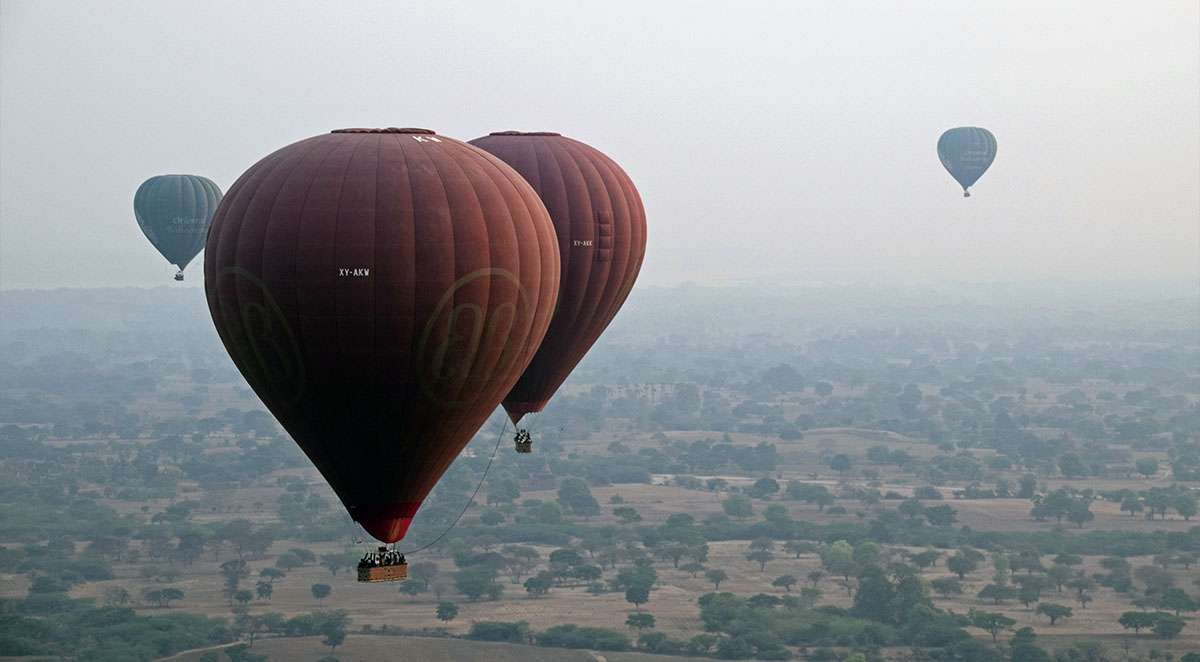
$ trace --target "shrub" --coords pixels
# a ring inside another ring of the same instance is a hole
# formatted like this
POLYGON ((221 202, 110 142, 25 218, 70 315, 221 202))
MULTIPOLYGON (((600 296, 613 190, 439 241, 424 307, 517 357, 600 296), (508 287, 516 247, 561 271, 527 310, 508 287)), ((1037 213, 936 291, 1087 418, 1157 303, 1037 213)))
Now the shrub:
POLYGON ((571 624, 552 627, 545 631, 537 634, 535 638, 539 646, 581 649, 590 649, 616 651, 628 650, 631 644, 629 638, 622 633, 603 628, 581 627, 571 624))
POLYGON ((526 621, 510 622, 486 621, 473 622, 467 638, 485 641, 495 641, 513 643, 524 643, 529 632, 529 626, 526 621))

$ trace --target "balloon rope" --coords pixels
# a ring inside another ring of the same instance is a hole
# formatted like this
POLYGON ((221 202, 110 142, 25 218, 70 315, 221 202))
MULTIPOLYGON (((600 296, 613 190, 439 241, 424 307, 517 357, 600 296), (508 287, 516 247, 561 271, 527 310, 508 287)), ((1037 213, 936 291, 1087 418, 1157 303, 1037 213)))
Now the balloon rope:
POLYGON ((493 452, 477 486, 461 512, 451 524, 436 538, 427 544, 412 550, 401 553, 406 555, 425 550, 438 542, 454 528, 465 513, 473 503, 493 463, 497 456, 500 444, 504 437, 507 426, 507 422, 503 422, 493 452))
MULTIPOLYGON (((358 531, 363 527, 350 518, 349 514, 343 511, 342 515, 350 532, 351 545, 356 545, 363 544, 364 540, 358 531)), ((361 530, 365 532, 365 528, 361 530)))

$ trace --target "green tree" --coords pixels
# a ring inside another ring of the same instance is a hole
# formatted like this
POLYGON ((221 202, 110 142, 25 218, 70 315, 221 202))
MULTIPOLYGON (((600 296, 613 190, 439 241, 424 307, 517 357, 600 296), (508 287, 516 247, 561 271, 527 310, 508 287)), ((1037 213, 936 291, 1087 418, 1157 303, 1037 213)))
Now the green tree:
POLYGON ((1153 632, 1160 637, 1170 639, 1176 637, 1183 629, 1186 623, 1181 617, 1162 612, 1157 612, 1157 617, 1152 627, 1153 632))
POLYGON ((1133 573, 1135 577, 1146 585, 1146 593, 1149 595, 1160 595, 1165 593, 1174 586, 1174 577, 1167 571, 1161 568, 1154 566, 1140 566, 1134 569, 1133 573))
POLYGON ((1190 518, 1197 514, 1197 497, 1195 493, 1189 490, 1179 492, 1173 499, 1172 504, 1180 516, 1184 517, 1185 521, 1190 521, 1190 518))
POLYGON ((829 460, 829 467, 833 470, 843 474, 850 471, 853 467, 853 463, 850 457, 845 454, 837 454, 829 460))
POLYGON ((993 583, 1002 586, 1006 586, 1009 579, 1009 573, 1011 569, 1008 556, 997 552, 992 555, 993 567, 994 567, 993 578, 993 583))
POLYGON ((249 645, 245 644, 237 644, 224 649, 231 662, 266 662, 269 657, 264 654, 257 654, 249 651, 249 645))
POLYGON ((955 509, 948 505, 943 504, 936 506, 928 507, 924 509, 923 514, 931 526, 951 526, 956 522, 957 516, 955 509))
POLYGON ((486 509, 480 516, 480 521, 486 526, 497 526, 506 520, 504 513, 494 509, 486 509))
POLYGON ((1170 589, 1163 593, 1159 601, 1159 605, 1163 608, 1171 610, 1177 617, 1182 612, 1192 612, 1197 611, 1198 607, 1197 603, 1181 588, 1176 587, 1170 589))
POLYGON ((221 564, 220 570, 224 578, 224 591, 231 605, 236 594, 241 580, 245 579, 249 574, 250 570, 246 562, 240 559, 227 561, 221 564))
POLYGON ((947 598, 953 595, 961 595, 964 591, 961 583, 958 579, 947 577, 934 579, 930 582, 932 589, 947 598))
POLYGON ((1073 613, 1072 608, 1066 606, 1053 603, 1039 603, 1035 611, 1038 614, 1047 616, 1050 620, 1050 625, 1053 626, 1057 620, 1071 617, 1073 613))
POLYGON ((1144 509, 1141 499, 1132 493, 1123 498, 1120 508, 1121 511, 1128 511, 1130 516, 1134 516, 1138 513, 1143 511, 1144 509))
POLYGON ((917 567, 921 569, 936 565, 937 559, 941 557, 941 552, 930 548, 922 552, 909 555, 909 560, 917 567))
POLYGON ((755 498, 768 499, 773 495, 779 492, 780 486, 778 482, 769 477, 764 477, 759 479, 747 490, 747 494, 755 498))
POLYGON ((1038 480, 1035 475, 1026 472, 1018 481, 1018 498, 1027 499, 1032 499, 1036 493, 1038 480))
POLYGON ((623 506, 613 509, 612 514, 620 520, 622 524, 628 525, 642 521, 641 515, 632 507, 623 506))
POLYGON ((1064 477, 1069 478, 1078 478, 1087 476, 1089 471, 1087 466, 1077 454, 1073 453, 1066 453, 1058 458, 1058 466, 1064 477))
POLYGON ((283 570, 289 572, 299 567, 303 567, 304 563, 300 556, 291 551, 286 551, 279 554, 275 562, 275 567, 283 570))
POLYGON ((994 600, 994 604, 1000 604, 1005 600, 1015 598, 1017 593, 1012 587, 995 584, 988 584, 978 592, 978 597, 985 600, 994 600))
POLYGON ((327 584, 319 583, 312 585, 310 590, 313 596, 319 601, 327 597, 331 594, 331 586, 327 584))
POLYGON ((341 552, 323 554, 320 558, 320 564, 324 567, 330 570, 332 575, 336 576, 339 571, 343 569, 353 569, 357 565, 358 557, 358 553, 354 550, 346 550, 341 552))
POLYGON ((527 578, 523 585, 529 595, 535 599, 549 592, 552 585, 552 581, 549 573, 543 572, 527 578))
POLYGON ((819 553, 823 565, 830 573, 843 576, 844 580, 849 580, 850 575, 858 573, 858 565, 854 560, 853 555, 854 549, 846 540, 839 540, 824 548, 819 553))
POLYGON ((455 577, 455 586, 458 591, 473 601, 477 600, 482 596, 487 593, 493 582, 489 570, 480 566, 470 566, 457 573, 455 577))
POLYGON ((984 630, 990 633, 994 643, 999 632, 1010 629, 1017 621, 998 612, 987 612, 970 610, 968 617, 971 625, 984 630))
POLYGON ((789 575, 785 575, 777 578, 772 582, 772 586, 785 588, 786 592, 790 593, 790 587, 794 585, 799 581, 793 576, 789 575))
POLYGON ((914 498, 904 500, 900 503, 897 509, 900 514, 906 516, 909 520, 913 520, 918 517, 924 514, 925 507, 921 501, 914 498))
POLYGON ((260 599, 265 599, 270 602, 273 592, 273 586, 270 582, 264 581, 258 581, 256 584, 256 597, 260 599))
POLYGON ((438 619, 446 623, 448 623, 456 618, 459 612, 459 608, 456 604, 449 602, 442 602, 437 605, 436 615, 438 619))
POLYGON ((575 477, 568 477, 563 479, 558 492, 558 501, 566 511, 585 517, 600 515, 600 506, 592 494, 585 480, 575 477))
POLYGON ((286 576, 286 572, 276 568, 264 568, 259 572, 259 576, 264 578, 269 582, 273 583, 276 579, 280 579, 286 576))
POLYGON ((1075 524, 1080 528, 1086 523, 1095 519, 1094 515, 1090 510, 1090 501, 1083 499, 1074 499, 1068 508, 1066 517, 1069 521, 1075 524))
POLYGON ((1010 662, 1051 662, 1050 655, 1036 643, 1036 635, 1031 627, 1023 627, 1016 631, 1009 643, 1010 649, 1010 662))
POLYGON ((1139 473, 1148 478, 1156 474, 1159 468, 1157 459, 1152 457, 1143 457, 1135 461, 1135 470, 1139 473))
POLYGON ((967 554, 965 549, 959 549, 954 554, 947 558, 946 563, 948 569, 952 572, 958 575, 960 580, 964 579, 966 574, 974 572, 978 566, 979 561, 975 556, 967 554))
POLYGON ((336 651, 336 647, 344 643, 347 633, 343 627, 328 627, 321 632, 324 636, 322 640, 322 644, 331 647, 331 653, 336 651))
POLYGON ((644 628, 652 628, 656 625, 654 616, 648 613, 636 613, 628 615, 626 622, 627 626, 638 630, 639 636, 644 628))
POLYGON ((1124 613, 1119 617, 1118 622, 1124 629, 1135 629, 1135 635, 1140 633, 1140 629, 1145 628, 1152 628, 1157 620, 1157 615, 1154 613, 1139 611, 1129 611, 1124 613))
POLYGON ((1061 592, 1063 585, 1072 577, 1073 573, 1069 567, 1056 563, 1049 568, 1046 573, 1048 577, 1055 585, 1057 590, 1061 592))
POLYGON ((640 611, 640 605, 648 602, 650 594, 650 587, 640 584, 635 584, 630 586, 626 589, 625 598, 627 601, 635 605, 635 610, 640 611))
POLYGON ((728 577, 726 572, 720 569, 711 569, 705 572, 707 580, 713 583, 715 590, 719 590, 719 584, 728 577))
POLYGON ((744 495, 740 494, 732 494, 721 503, 725 514, 736 519, 742 520, 753 515, 753 505, 750 499, 744 495))
POLYGON ((765 550, 759 550, 748 553, 746 559, 760 564, 760 572, 765 571, 765 564, 775 558, 773 553, 765 550))

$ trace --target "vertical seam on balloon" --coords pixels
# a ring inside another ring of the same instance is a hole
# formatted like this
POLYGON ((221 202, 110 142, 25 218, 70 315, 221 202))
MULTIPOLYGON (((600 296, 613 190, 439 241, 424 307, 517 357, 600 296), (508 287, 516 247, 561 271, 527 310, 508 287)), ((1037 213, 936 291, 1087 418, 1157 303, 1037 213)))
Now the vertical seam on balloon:
MULTIPOLYGON (((515 186, 518 200, 525 207, 525 211, 529 214, 528 205, 521 190, 522 185, 528 186, 540 202, 540 174, 535 167, 532 173, 534 180, 518 170, 516 166, 526 161, 521 152, 532 152, 535 166, 538 160, 538 139, 534 137, 510 137, 500 139, 497 143, 497 152, 502 152, 507 158, 498 153, 493 155, 508 167, 508 172, 502 169, 497 169, 498 173, 515 186), (520 181, 513 181, 512 173, 516 173, 520 181)), ((523 380, 539 347, 545 338, 545 332, 535 343, 531 342, 537 333, 534 324, 536 315, 531 314, 525 333, 527 349, 523 350, 519 360, 524 364, 513 383, 501 394, 501 406, 523 380)), ((532 227, 539 257, 544 254, 544 247, 540 245, 542 239, 536 226, 532 227)), ((513 233, 517 234, 513 208, 509 208, 510 222, 513 233)), ((540 301, 543 295, 541 277, 537 280, 539 290, 535 298, 540 301)), ((531 220, 534 214, 529 213, 531 220)), ((518 265, 520 257, 518 250, 518 265)))
MULTIPOLYGON (((436 180, 441 186, 443 197, 446 203, 451 235, 451 255, 454 262, 454 267, 451 271, 453 279, 457 280, 459 267, 455 247, 458 242, 458 235, 455 220, 454 210, 451 205, 451 196, 447 186, 446 172, 439 160, 431 156, 430 160, 437 175, 436 180)), ((440 439, 447 435, 447 431, 456 432, 465 424, 463 420, 455 420, 452 428, 448 424, 449 415, 444 417, 438 417, 439 421, 436 425, 436 438, 440 439)), ((460 174, 469 181, 464 170, 455 157, 447 153, 441 154, 454 166, 458 168, 460 174)), ((433 448, 422 449, 427 453, 424 457, 434 457, 439 461, 445 462, 447 458, 441 454, 436 454, 433 448)), ((453 401, 458 401, 463 384, 459 384, 449 399, 453 401)), ((458 292, 454 292, 450 304, 452 311, 458 296, 458 292)), ((472 358, 472 366, 477 357, 478 343, 474 350, 475 354, 472 358)), ((467 443, 474 437, 473 430, 467 443)), ((486 303, 480 310, 487 310, 486 303)), ((490 265, 490 249, 488 259, 490 265)), ((453 461, 446 462, 447 466, 453 461)), ((490 288, 488 301, 490 301, 490 288)), ((461 412, 459 412, 459 418, 461 419, 461 412)), ((482 221, 482 210, 480 212, 482 221)))
MULTIPOLYGON (((606 193, 612 219, 612 245, 608 262, 608 270, 603 280, 602 295, 589 313, 585 331, 593 344, 599 339, 625 300, 622 288, 629 261, 628 250, 618 252, 618 246, 630 246, 629 241, 617 242, 618 235, 631 235, 629 226, 633 220, 624 194, 629 177, 612 161, 597 151, 587 151, 589 164, 595 169, 596 174, 606 193)), ((582 362, 586 352, 577 359, 582 362)))
MULTIPOLYGON (((245 218, 245 210, 253 199, 255 191, 245 191, 242 186, 243 182, 248 182, 252 173, 256 174, 263 167, 260 162, 252 166, 231 185, 226 214, 230 219, 227 223, 224 216, 215 236, 211 232, 207 244, 211 242, 211 249, 207 249, 205 264, 206 296, 209 276, 208 263, 212 260, 214 270, 211 275, 213 290, 211 296, 216 302, 221 321, 218 335, 227 330, 228 323, 217 287, 216 263, 229 251, 228 245, 232 244, 232 258, 236 258, 236 247, 245 218), (229 216, 236 209, 238 213, 236 217, 229 216), (249 196, 245 203, 242 199, 249 196)), ((232 347, 226 342, 227 348, 239 370, 242 358, 235 343, 232 347)), ((239 294, 234 287, 232 305, 240 310, 239 294)), ((218 219, 214 211, 214 221, 218 219)), ((210 302, 210 314, 213 307, 210 302)))
MULTIPOLYGON (((269 235, 271 220, 274 215, 274 211, 279 199, 288 188, 288 184, 297 170, 303 166, 311 154, 321 147, 321 141, 314 139, 308 149, 299 154, 286 154, 270 165, 270 167, 262 176, 258 185, 277 169, 284 167, 289 168, 281 176, 279 187, 267 208, 263 231, 264 239, 269 235)), ((292 286, 289 293, 293 300, 292 308, 296 311, 297 321, 301 320, 298 289, 294 284, 297 280, 299 236, 297 237, 292 260, 292 286)), ((303 325, 298 323, 293 331, 297 338, 297 343, 303 355, 301 361, 307 356, 306 346, 304 342, 303 325)), ((258 258, 257 273, 261 279, 263 273, 263 267, 265 263, 266 241, 264 240, 258 258)), ((316 464, 313 455, 323 458, 324 454, 320 449, 315 451, 297 443, 305 455, 316 464)), ((299 219, 303 217, 304 203, 300 207, 300 215, 297 220, 297 233, 299 229, 299 219)), ((311 428, 307 420, 302 420, 302 426, 311 428)), ((305 203, 307 200, 308 190, 306 186, 305 191, 305 203)), ((254 194, 246 207, 253 203, 254 194)), ((318 166, 314 171, 314 178, 320 167, 318 166)), ((240 295, 237 307, 240 311, 240 295)), ((321 162, 328 158, 328 152, 321 162)))
MULTIPOLYGON (((346 160, 345 167, 342 173, 342 180, 338 190, 337 200, 335 204, 334 231, 331 249, 334 257, 332 261, 336 269, 338 249, 338 237, 342 214, 342 201, 347 187, 346 183, 359 150, 372 134, 346 134, 358 138, 346 160)), ((342 366, 347 363, 346 358, 343 354, 341 335, 342 331, 340 323, 340 306, 336 271, 326 276, 332 281, 332 287, 334 310, 335 345, 338 350, 338 383, 344 385, 346 381, 346 374, 342 366)), ((339 398, 343 408, 344 420, 353 420, 350 412, 344 408, 352 404, 343 399, 339 398)), ((338 478, 339 482, 342 477, 339 472, 338 478)))
MULTIPOLYGON (((605 171, 619 190, 615 192, 610 191, 610 198, 615 202, 618 198, 624 206, 624 216, 628 221, 628 227, 624 228, 629 236, 624 244, 627 249, 621 255, 623 260, 620 269, 613 268, 610 272, 609 284, 606 288, 615 286, 613 296, 606 308, 597 339, 613 320, 631 291, 641 266, 645 243, 644 210, 632 181, 620 166, 605 156, 600 161, 605 171), (634 241, 640 232, 641 239, 638 243, 642 248, 638 256, 634 256, 634 241)), ((614 253, 616 245, 614 227, 614 253)), ((614 219, 618 216, 614 211, 614 219)))
MULTIPOLYGON (((169 184, 170 199, 175 203, 174 206, 178 207, 182 200, 182 182, 180 177, 176 176, 171 176, 167 181, 169 184)), ((164 244, 171 253, 167 258, 172 265, 178 267, 178 240, 170 231, 163 233, 166 235, 164 244)), ((170 230, 170 208, 163 210, 168 217, 165 229, 170 230)))
MULTIPOLYGON (((596 255, 599 234, 597 214, 599 210, 592 189, 592 178, 598 178, 603 185, 587 152, 571 139, 564 139, 555 155, 559 162, 560 169, 567 170, 564 164, 569 163, 572 171, 577 174, 584 200, 569 203, 568 209, 582 208, 587 210, 586 222, 593 242, 591 254, 593 258, 586 261, 586 268, 581 275, 582 288, 578 290, 580 305, 573 308, 570 320, 564 320, 566 328, 586 331, 599 301, 589 295, 598 289, 593 277, 597 262, 596 255), (592 172, 588 173, 588 166, 592 172)), ((555 393, 570 373, 561 370, 553 378, 560 383, 556 384, 555 393)), ((569 356, 568 361, 573 369, 583 355, 576 350, 575 355, 569 356)))
MULTIPOLYGON (((413 182, 413 169, 409 166, 408 153, 401 134, 395 134, 394 140, 404 167, 404 184, 408 189, 408 206, 407 213, 411 252, 403 257, 404 261, 412 275, 412 285, 414 292, 408 303, 410 308, 407 316, 409 324, 409 347, 404 349, 408 365, 404 367, 411 372, 416 362, 413 349, 415 339, 419 337, 417 314, 418 299, 415 293, 419 283, 419 275, 417 267, 417 254, 420 241, 416 209, 417 204, 413 182)), ((405 383, 401 396, 410 407, 411 384, 405 383)), ((403 460, 404 466, 409 466, 413 456, 411 444, 403 460)), ((391 493, 395 494, 397 488, 394 482, 390 487, 391 493)), ((423 416, 421 432, 423 432, 425 423, 423 416)), ((398 460, 401 456, 398 452, 395 456, 398 460)))
MULTIPOLYGON (((555 340, 561 338, 561 315, 568 299, 578 300, 576 289, 568 290, 568 284, 578 284, 569 278, 571 266, 579 261, 572 259, 570 248, 575 237, 572 213, 572 196, 565 171, 559 159, 564 138, 550 136, 546 137, 533 137, 534 169, 544 186, 535 189, 545 205, 546 195, 552 193, 561 203, 561 210, 565 217, 557 220, 548 203, 546 205, 555 234, 555 251, 559 256, 559 289, 542 343, 550 352, 555 340), (547 181, 543 175, 543 166, 556 174, 547 181), (560 226, 566 237, 561 238, 557 236, 560 226), (547 189, 554 185, 557 190, 552 192, 547 189)), ((540 394, 545 390, 547 381, 553 381, 553 376, 540 356, 545 356, 540 345, 535 350, 528 368, 528 379, 522 379, 525 400, 531 403, 541 403, 544 399, 540 394)))
MULTIPOLYGON (((292 308, 295 312, 297 324, 293 332, 296 336, 298 345, 302 354, 301 361, 307 360, 308 354, 305 336, 299 289, 295 284, 298 280, 300 264, 300 230, 312 183, 320 173, 321 168, 335 149, 332 144, 313 169, 312 174, 304 184, 304 197, 299 206, 293 232, 295 233, 291 263, 291 280, 293 284, 289 293, 292 300, 292 308)), ((268 214, 268 224, 264 236, 269 233, 270 220, 274 215, 275 206, 291 180, 317 150, 325 146, 326 140, 313 139, 309 148, 301 154, 296 155, 291 167, 282 180, 279 189, 268 214)), ((317 445, 311 450, 302 445, 298 444, 307 457, 315 464, 328 465, 324 450, 317 445)), ((313 427, 307 417, 301 424, 311 430, 313 427)))
POLYGON ((194 209, 198 209, 198 215, 189 220, 189 225, 193 227, 189 233, 191 239, 189 249, 190 256, 188 259, 188 265, 198 255, 202 247, 198 240, 203 236, 202 228, 195 224, 195 220, 200 219, 201 226, 207 210, 208 199, 203 182, 197 179, 191 181, 192 187, 192 194, 194 201, 194 209))
MULTIPOLYGON (((536 136, 516 137, 506 141, 517 146, 508 152, 516 151, 515 155, 508 155, 512 162, 508 164, 519 180, 514 183, 519 187, 529 184, 536 202, 540 202, 547 212, 549 235, 545 237, 535 224, 534 232, 537 239, 539 257, 548 252, 555 257, 556 267, 552 271, 558 282, 551 310, 542 329, 535 328, 532 315, 528 330, 529 347, 523 352, 526 365, 502 398, 502 404, 513 397, 525 399, 521 394, 533 389, 534 393, 541 382, 537 359, 542 347, 550 336, 549 332, 562 297, 562 284, 566 279, 562 277, 563 265, 557 228, 543 195, 545 182, 541 172, 541 155, 549 150, 548 143, 554 139, 536 136), (537 175, 538 186, 534 186, 516 167, 530 163, 521 153, 521 146, 526 148, 526 152, 532 154, 532 172, 537 175), (545 241, 550 244, 550 251, 546 251, 545 241), (537 342, 531 342, 536 336, 537 342)), ((546 265, 541 265, 539 272, 543 274, 538 280, 538 301, 544 297, 546 265)), ((506 178, 512 181, 512 175, 504 173, 506 178)))
MULTIPOLYGON (((613 168, 615 164, 596 154, 588 154, 589 164, 595 169, 597 177, 607 193, 607 200, 612 218, 613 236, 608 267, 601 290, 603 294, 589 312, 584 332, 593 338, 593 343, 598 339, 623 301, 620 296, 621 281, 628 261, 626 255, 618 255, 616 237, 621 218, 629 219, 628 209, 624 206, 623 177, 618 175, 613 168), (622 209, 618 209, 618 201, 622 209)), ((582 361, 583 355, 578 359, 582 361)))
MULTIPOLYGON (((405 141, 398 134, 396 140, 406 167, 409 202, 411 206, 411 224, 413 236, 411 261, 414 277, 414 293, 420 290, 420 276, 417 266, 417 259, 421 243, 420 219, 418 215, 417 188, 413 180, 416 172, 409 162, 419 156, 436 171, 434 160, 425 150, 422 143, 405 141)), ((406 489, 393 478, 389 483, 387 493, 394 502, 400 494, 418 501, 413 495, 424 487, 414 484, 418 481, 414 477, 406 489)), ((437 438, 430 424, 430 418, 428 408, 422 407, 420 413, 420 427, 415 430, 415 438, 428 443, 437 438)), ((422 446, 420 442, 408 445, 404 458, 399 464, 407 468, 415 465, 414 461, 422 450, 422 446)), ((420 337, 422 330, 416 312, 420 303, 415 295, 412 301, 413 308, 411 342, 420 337)), ((414 355, 410 347, 409 357, 410 369, 415 369, 421 358, 414 355)), ((421 398, 421 392, 419 388, 414 392, 406 384, 405 397, 421 398)), ((417 407, 409 407, 410 418, 417 407)))
MULTIPOLYGON (((189 239, 186 243, 186 247, 183 254, 180 258, 181 264, 177 265, 181 273, 198 251, 196 244, 194 233, 190 232, 182 232, 180 233, 189 239), (186 259, 182 256, 187 256, 186 259)), ((187 196, 190 203, 186 208, 195 213, 198 200, 197 189, 198 183, 189 178, 184 180, 186 183, 187 196)), ((184 219, 183 228, 189 227, 191 218, 184 219)))
MULTIPOLYGON (((512 168, 506 166, 502 168, 490 159, 482 159, 482 168, 485 172, 489 169, 493 175, 484 178, 483 184, 497 197, 502 201, 506 217, 503 222, 508 224, 503 230, 507 236, 513 238, 515 264, 510 271, 516 274, 520 283, 523 266, 529 265, 522 265, 521 234, 517 227, 517 217, 523 211, 514 205, 520 205, 532 221, 533 217, 528 208, 518 182, 512 180, 510 172, 512 168), (510 204, 500 186, 499 181, 507 182, 512 188, 513 200, 510 204)), ((532 340, 534 331, 533 326, 537 304, 535 299, 541 296, 539 282, 539 291, 532 300, 527 321, 516 317, 519 306, 514 309, 514 326, 510 328, 506 344, 513 342, 513 333, 519 331, 527 346, 532 340), (522 327, 517 327, 515 323, 521 323, 522 327)), ((516 356, 513 364, 497 364, 492 366, 484 381, 490 383, 499 375, 511 373, 515 364, 521 363, 525 356, 516 356)), ((473 182, 472 187, 480 204, 481 212, 483 207, 479 194, 480 187, 473 182)), ((484 223, 489 235, 489 246, 493 244, 490 224, 484 223)), ((536 225, 531 224, 534 240, 538 241, 536 225)), ((499 395, 501 400, 510 389, 506 388, 499 395)), ((491 252, 489 249, 489 269, 493 264, 491 252)), ((500 347, 500 358, 504 357, 505 347, 500 347)), ((489 288, 489 303, 493 295, 492 288, 489 288)), ((537 248, 537 255, 541 255, 540 244, 537 248)), ((530 353, 527 348, 521 354, 530 353)))
MULTIPOLYGON (((172 253, 172 264, 178 268, 181 268, 179 263, 183 262, 182 256, 184 243, 182 237, 182 233, 170 233, 169 231, 168 236, 174 235, 171 243, 172 253)), ((183 208, 185 196, 186 180, 181 176, 176 175, 172 179, 174 185, 175 201, 175 209, 179 210, 183 208)), ((182 217, 176 216, 169 219, 167 228, 171 228, 174 224, 174 219, 182 217)))
POLYGON ((372 414, 375 422, 375 438, 376 458, 381 456, 381 438, 386 432, 380 413, 382 409, 381 388, 379 373, 379 322, 378 317, 380 289, 377 285, 379 274, 379 229, 380 167, 386 134, 376 134, 375 170, 373 182, 374 192, 371 214, 372 224, 372 261, 371 268, 375 275, 370 281, 372 289, 371 297, 372 307, 371 312, 372 364, 372 389, 375 402, 372 414))

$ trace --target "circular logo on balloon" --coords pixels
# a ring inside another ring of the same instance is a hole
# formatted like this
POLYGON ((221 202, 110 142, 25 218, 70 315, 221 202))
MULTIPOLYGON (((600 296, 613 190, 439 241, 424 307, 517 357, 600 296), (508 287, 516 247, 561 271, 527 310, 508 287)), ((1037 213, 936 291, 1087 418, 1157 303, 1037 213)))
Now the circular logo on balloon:
POLYGON ((494 377, 508 372, 525 347, 521 341, 527 337, 531 316, 531 305, 527 291, 515 274, 501 268, 483 268, 467 274, 450 285, 435 307, 420 338, 417 350, 417 375, 422 392, 434 403, 443 406, 454 406, 470 403, 483 396, 494 377))
POLYGON ((231 353, 239 368, 260 395, 267 394, 272 404, 293 406, 302 398, 306 385, 306 373, 301 351, 295 335, 283 312, 262 280, 242 267, 225 267, 218 272, 214 289, 228 341, 232 342, 231 353), (232 281, 221 282, 227 278, 232 281))

